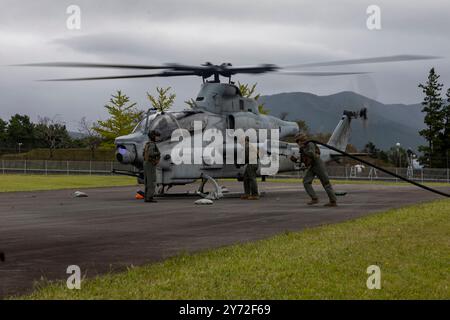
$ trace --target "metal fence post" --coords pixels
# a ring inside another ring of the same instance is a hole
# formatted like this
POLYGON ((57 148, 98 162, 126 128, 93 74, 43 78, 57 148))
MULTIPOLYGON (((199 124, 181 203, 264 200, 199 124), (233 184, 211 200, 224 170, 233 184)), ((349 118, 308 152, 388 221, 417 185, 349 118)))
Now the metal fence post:
POLYGON ((44 164, 45 162, 45 175, 48 175, 48 167, 47 160, 45 160, 44 164))
POLYGON ((4 175, 5 173, 5 168, 4 161, 2 158, 2 171, 4 175))
POLYGON ((24 172, 26 175, 27 171, 27 160, 24 160, 24 172))
POLYGON ((67 175, 69 175, 69 161, 67 161, 67 175))
POLYGON ((92 160, 90 160, 89 163, 89 175, 92 175, 92 160))

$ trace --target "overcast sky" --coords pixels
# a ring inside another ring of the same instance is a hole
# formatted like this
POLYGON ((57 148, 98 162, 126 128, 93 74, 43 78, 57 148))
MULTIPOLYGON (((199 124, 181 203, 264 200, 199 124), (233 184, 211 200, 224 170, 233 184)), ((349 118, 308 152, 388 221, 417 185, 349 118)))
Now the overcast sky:
POLYGON ((448 57, 450 50, 450 0, 395 0, 342 0, 338 1, 260 0, 247 1, 181 0, 85 0, 0 0, 1 7, 0 16, 0 117, 6 119, 16 113, 29 114, 35 121, 39 116, 60 117, 72 130, 77 128, 77 122, 84 116, 93 121, 106 117, 104 105, 115 90, 121 89, 143 108, 149 107, 144 92, 154 91, 156 86, 171 86, 177 94, 176 106, 184 107, 183 101, 196 95, 201 83, 199 78, 142 79, 81 82, 37 82, 33 80, 60 77, 92 76, 131 73, 119 70, 26 68, 7 67, 11 64, 54 61, 66 61, 159 64, 169 62, 199 64, 208 61, 215 63, 230 62, 234 65, 268 63, 284 65, 343 59, 404 54, 440 55, 443 59, 394 63, 315 68, 319 71, 369 71, 370 75, 313 78, 272 75, 235 77, 242 82, 258 83, 258 89, 262 94, 301 91, 322 95, 351 90, 386 103, 416 103, 422 99, 417 84, 425 79, 428 71, 433 65, 441 75, 441 81, 450 87, 450 63, 448 57), (368 30, 366 8, 373 3, 381 8, 381 30, 368 30), (81 30, 69 30, 66 25, 68 6, 75 4, 81 8, 81 30))

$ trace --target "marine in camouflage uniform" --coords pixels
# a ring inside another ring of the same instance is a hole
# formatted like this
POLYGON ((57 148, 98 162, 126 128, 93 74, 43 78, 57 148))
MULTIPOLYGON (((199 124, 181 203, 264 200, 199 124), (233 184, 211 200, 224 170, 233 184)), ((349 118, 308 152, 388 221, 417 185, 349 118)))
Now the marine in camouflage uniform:
POLYGON ((144 172, 145 194, 145 202, 157 202, 153 197, 155 192, 156 182, 156 167, 159 162, 160 158, 160 152, 157 146, 156 142, 156 138, 160 134, 156 131, 150 131, 149 134, 149 140, 146 144, 144 148, 144 172))
POLYGON ((259 196, 258 187, 256 177, 257 179, 257 174, 258 166, 257 162, 258 160, 257 151, 254 146, 249 143, 248 137, 246 137, 245 144, 245 169, 243 177, 244 191, 245 195, 240 198, 247 200, 258 200, 259 196), (251 161, 250 153, 253 153, 256 157, 256 163, 250 163, 255 161, 251 161))
POLYGON ((337 206, 337 202, 335 193, 330 182, 324 162, 320 157, 320 150, 316 144, 312 142, 307 143, 307 135, 301 134, 296 136, 296 141, 300 148, 300 152, 302 157, 302 161, 307 168, 303 180, 304 187, 307 193, 311 197, 311 201, 307 204, 312 205, 318 203, 318 197, 312 186, 312 183, 315 177, 318 177, 329 198, 329 203, 324 205, 332 207, 337 206))

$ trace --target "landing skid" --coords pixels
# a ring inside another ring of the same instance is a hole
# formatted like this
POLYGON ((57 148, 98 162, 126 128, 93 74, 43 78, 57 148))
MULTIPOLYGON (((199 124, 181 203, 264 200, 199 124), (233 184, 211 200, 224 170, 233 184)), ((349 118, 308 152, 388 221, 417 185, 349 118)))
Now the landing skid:
POLYGON ((198 190, 197 189, 197 194, 204 198, 212 200, 217 200, 224 197, 223 196, 222 189, 219 185, 216 180, 215 180, 211 177, 203 173, 202 172, 202 177, 201 175, 202 180, 198 190), (206 194, 204 191, 204 187, 205 185, 208 181, 212 182, 213 185, 215 190, 206 194))

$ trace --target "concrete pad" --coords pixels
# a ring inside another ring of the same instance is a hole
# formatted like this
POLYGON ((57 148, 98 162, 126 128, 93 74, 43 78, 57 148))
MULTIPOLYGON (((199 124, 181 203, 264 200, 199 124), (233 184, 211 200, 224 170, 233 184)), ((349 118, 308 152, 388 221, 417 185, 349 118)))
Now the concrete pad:
MULTIPOLYGON (((89 277, 110 271, 121 270, 127 266, 155 262, 186 251, 191 252, 265 238, 287 231, 298 231, 305 228, 348 220, 392 208, 440 198, 439 196, 412 186, 354 185, 337 185, 335 190, 349 192, 345 197, 338 197, 339 205, 336 209, 305 205, 307 198, 301 186, 293 183, 260 183, 260 190, 267 193, 258 201, 246 201, 233 197, 221 199, 208 206, 194 205, 195 198, 179 196, 158 199, 158 203, 145 203, 134 198, 137 187, 126 187, 83 189, 89 198, 72 198, 73 190, 66 190, 14 193, 0 193, 0 251, 5 251, 6 261, 0 263, 0 297, 27 293, 32 291, 34 282, 40 279, 67 279, 66 269, 70 265, 80 265, 83 274, 89 277)), ((232 192, 242 192, 242 183, 225 181, 224 185, 232 192)), ((173 188, 174 192, 195 191, 195 185, 173 188)), ((323 205, 326 201, 326 196, 321 187, 315 186, 323 205)), ((440 189, 450 191, 450 187, 440 189)))

